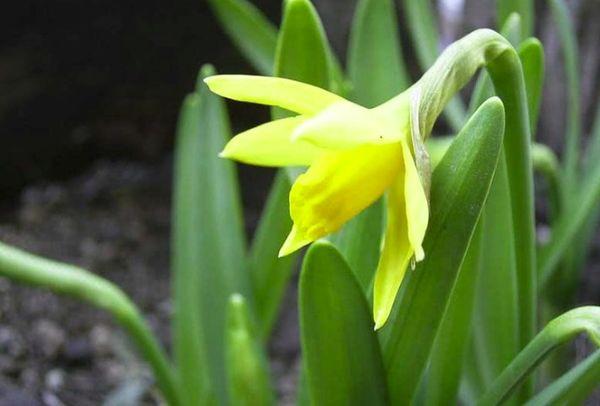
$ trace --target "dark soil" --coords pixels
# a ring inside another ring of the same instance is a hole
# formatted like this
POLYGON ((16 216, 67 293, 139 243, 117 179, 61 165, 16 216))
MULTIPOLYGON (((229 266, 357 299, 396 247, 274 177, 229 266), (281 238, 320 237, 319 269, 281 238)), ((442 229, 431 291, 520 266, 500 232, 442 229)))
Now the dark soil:
MULTIPOLYGON (((171 161, 156 165, 100 162, 80 177, 63 183, 43 184, 30 187, 23 192, 20 207, 1 219, 0 240, 45 256, 75 264, 98 273, 119 285, 137 304, 165 346, 169 347, 169 237, 171 161)), ((19 285, 0 279, 0 405, 97 405, 118 394, 142 392, 141 404, 158 404, 159 397, 145 390, 151 383, 151 374, 136 357, 124 335, 107 314, 82 303, 41 290, 19 285)), ((294 289, 291 289, 284 305, 285 313, 271 343, 272 368, 277 379, 282 404, 290 404, 293 399, 299 345, 298 341, 294 289)), ((250 209, 248 229, 259 214, 250 209)))

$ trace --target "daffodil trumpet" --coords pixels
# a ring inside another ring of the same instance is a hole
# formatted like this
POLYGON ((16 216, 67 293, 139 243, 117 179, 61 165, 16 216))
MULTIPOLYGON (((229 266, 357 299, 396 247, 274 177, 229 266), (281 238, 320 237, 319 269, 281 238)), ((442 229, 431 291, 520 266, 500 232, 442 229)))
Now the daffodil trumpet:
POLYGON ((450 46, 419 82, 397 96, 374 108, 366 108, 318 87, 284 78, 238 75, 221 75, 209 77, 204 80, 214 93, 230 99, 279 107, 294 113, 291 117, 275 120, 243 132, 232 138, 221 153, 221 157, 233 159, 248 164, 273 167, 304 166, 309 168, 294 181, 289 197, 293 227, 278 254, 285 256, 318 239, 337 231, 347 222, 382 196, 386 196, 386 225, 383 238, 381 254, 374 280, 374 310, 375 329, 380 328, 388 318, 396 295, 409 263, 423 260, 425 256, 422 246, 429 219, 428 201, 430 166, 424 143, 444 105, 490 57, 494 57, 510 46, 501 36, 491 30, 479 30, 450 46), (482 43, 487 44, 483 53, 482 43))

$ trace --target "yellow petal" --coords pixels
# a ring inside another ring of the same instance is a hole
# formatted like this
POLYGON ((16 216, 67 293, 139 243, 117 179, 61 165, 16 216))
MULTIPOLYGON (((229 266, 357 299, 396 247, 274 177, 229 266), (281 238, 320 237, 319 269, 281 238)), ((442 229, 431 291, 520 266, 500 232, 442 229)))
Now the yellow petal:
POLYGON ((296 225, 294 225, 290 233, 286 239, 279 252, 278 256, 281 257, 288 255, 293 252, 312 242, 313 241, 298 233, 298 229, 296 225))
POLYGON ((233 159, 248 164, 264 166, 306 166, 311 164, 325 151, 311 144, 301 141, 293 143, 290 138, 294 129, 307 118, 301 116, 294 117, 277 120, 261 125, 241 133, 232 138, 221 153, 221 157, 233 159))
POLYGON ((204 79, 210 90, 219 95, 234 100, 276 106, 301 114, 314 114, 322 110, 331 104, 345 99, 318 87, 288 79, 272 77, 245 75, 216 75, 204 79))
POLYGON ((313 117, 307 120, 294 131, 292 138, 307 141, 324 148, 331 149, 346 149, 367 143, 372 144, 379 144, 398 143, 401 138, 405 138, 409 130, 409 116, 408 109, 404 112, 373 109, 369 109, 347 101, 341 101, 331 105, 313 117))
POLYGON ((375 276, 374 285, 374 299, 373 310, 376 330, 382 327, 387 320, 392 309, 397 292, 403 279, 409 262, 413 254, 413 250, 408 237, 405 198, 405 177, 401 173, 389 190, 387 197, 387 219, 382 251, 375 276))
POLYGON ((416 261, 421 261, 424 257, 424 253, 422 248, 422 244, 428 224, 429 214, 429 210, 427 198, 409 148, 406 142, 402 141, 403 148, 402 148, 405 166, 404 178, 404 194, 406 202, 406 216, 408 220, 408 237, 415 254, 416 261))
POLYGON ((402 167, 402 158, 401 145, 397 143, 384 145, 365 145, 352 149, 326 154, 312 165, 307 172, 300 176, 293 185, 290 194, 290 212, 295 225, 282 251, 284 255, 321 237, 336 231, 346 222, 379 198, 395 179, 402 167))

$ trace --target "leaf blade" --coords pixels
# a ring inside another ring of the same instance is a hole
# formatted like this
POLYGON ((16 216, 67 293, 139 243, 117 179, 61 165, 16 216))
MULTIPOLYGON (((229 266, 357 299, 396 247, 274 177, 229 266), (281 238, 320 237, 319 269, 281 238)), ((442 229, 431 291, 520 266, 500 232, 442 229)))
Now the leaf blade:
POLYGON ((371 313, 365 297, 358 283, 342 257, 332 245, 322 241, 312 245, 306 256, 300 280, 300 306, 301 340, 306 376, 312 403, 332 405, 364 404, 387 405, 385 378, 381 356, 376 334, 373 330, 371 313))

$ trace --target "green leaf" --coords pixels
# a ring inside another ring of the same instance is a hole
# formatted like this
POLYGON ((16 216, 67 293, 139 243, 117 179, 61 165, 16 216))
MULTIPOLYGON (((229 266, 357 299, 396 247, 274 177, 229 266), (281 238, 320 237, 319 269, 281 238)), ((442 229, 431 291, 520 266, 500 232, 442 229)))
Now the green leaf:
POLYGON ((184 106, 178 129, 175 163, 172 250, 172 266, 174 282, 174 317, 173 324, 174 352, 183 385, 188 391, 189 401, 196 405, 216 398, 221 402, 226 402, 227 394, 224 339, 227 299, 233 291, 243 292, 246 296, 250 293, 248 275, 244 268, 245 240, 236 173, 233 162, 217 158, 230 135, 229 125, 223 101, 208 91, 201 79, 215 73, 211 67, 206 66, 202 69, 198 83, 199 93, 190 95, 184 106), (208 375, 209 384, 202 384, 204 371, 208 375))
POLYGON ((387 405, 385 376, 376 334, 373 330, 373 323, 370 309, 359 285, 345 261, 332 245, 323 240, 312 245, 306 256, 301 274, 299 293, 301 337, 302 350, 311 402, 316 405, 387 405))
POLYGON ((408 274, 403 291, 387 324, 382 330, 382 344, 391 400, 393 404, 405 403, 411 400, 431 352, 432 346, 467 249, 490 187, 501 149, 504 130, 504 109, 499 99, 494 98, 483 104, 480 109, 468 122, 452 144, 433 174, 431 193, 431 209, 430 222, 423 246, 426 254, 425 260, 418 265, 416 269, 408 274))
POLYGON ((202 113, 201 99, 199 94, 191 94, 186 97, 182 107, 178 125, 175 153, 173 210, 172 260, 174 311, 172 323, 174 357, 180 379, 185 389, 187 402, 207 402, 211 396, 210 380, 206 366, 206 348, 203 343, 202 330, 202 321, 198 310, 201 306, 200 301, 200 275, 197 265, 198 257, 196 249, 200 238, 197 232, 201 226, 192 220, 195 216, 195 205, 200 198, 199 183, 195 177, 190 177, 199 167, 198 156, 193 152, 199 150, 200 145, 199 131, 201 127, 202 113), (193 379, 195 386, 190 386, 193 379), (193 206, 194 210, 189 211, 193 206))
POLYGON ((587 306, 574 309, 561 315, 550 322, 517 356, 504 370, 500 376, 495 380, 491 387, 478 402, 479 405, 497 405, 507 398, 511 393, 551 351, 580 334, 584 332, 596 346, 600 346, 600 307, 594 306, 587 306))
POLYGON ((476 362, 472 363, 476 370, 469 373, 476 376, 469 381, 473 397, 479 397, 519 351, 520 347, 519 340, 519 309, 517 283, 517 273, 515 259, 514 234, 507 171, 504 154, 502 154, 481 219, 483 236, 481 247, 481 273, 479 277, 473 321, 473 347, 469 356, 475 358, 476 362))
MULTIPOLYGON (((285 4, 281 28, 278 39, 274 71, 276 76, 301 81, 326 89, 330 88, 332 75, 330 68, 329 47, 324 30, 316 10, 308 0, 287 0, 285 4)), ((290 115, 282 109, 273 108, 273 119, 281 118, 290 115)))
POLYGON ((568 252, 569 248, 573 246, 573 242, 589 220, 591 215, 597 212, 597 205, 600 200, 600 164, 596 163, 595 167, 591 169, 580 189, 574 196, 572 201, 578 203, 567 210, 563 211, 553 228, 552 236, 550 242, 540 249, 538 266, 539 288, 542 292, 548 288, 548 284, 552 279, 559 268, 558 266, 568 252))
POLYGON ((535 38, 528 38, 520 44, 518 50, 522 65, 527 95, 530 122, 531 132, 533 136, 535 133, 540 107, 545 73, 544 64, 544 51, 541 42, 535 38))
POLYGON ((233 42, 247 59, 255 68, 258 72, 264 75, 271 74, 274 61, 277 37, 277 32, 275 27, 251 2, 244 0, 208 0, 220 23, 233 42))
POLYGON ((482 269, 481 264, 481 252, 480 248, 482 233, 481 224, 479 224, 473 237, 453 288, 433 346, 429 367, 427 373, 421 383, 421 389, 425 394, 425 405, 455 404, 466 352, 469 342, 468 338, 471 330, 471 321, 477 280, 482 269))
MULTIPOLYGON (((422 69, 426 70, 434 63, 438 56, 439 52, 439 35, 437 29, 437 22, 429 0, 402 0, 403 10, 406 14, 406 19, 418 61, 422 69)), ((466 115, 465 107, 462 101, 459 97, 455 97, 449 102, 444 111, 445 116, 450 126, 456 132, 460 131, 464 123, 466 115)))
POLYGON ((254 332, 246 302, 242 295, 234 294, 229 299, 227 331, 227 360, 228 380, 230 391, 231 404, 240 406, 269 405, 275 405, 274 394, 271 387, 267 360, 261 346, 261 342, 254 332))
POLYGON ((290 188, 290 181, 284 171, 280 171, 276 176, 256 231, 250 253, 249 264, 252 279, 259 335, 263 341, 267 340, 279 313, 280 305, 295 263, 296 255, 291 255, 278 259, 278 252, 292 226, 292 222, 289 216, 289 201, 288 196, 290 188))
POLYGON ((396 11, 392 0, 360 0, 357 5, 351 31, 348 58, 348 75, 353 86, 351 96, 353 100, 366 107, 374 107, 395 96, 408 87, 410 80, 401 54, 401 50, 396 23, 396 11))
POLYGON ((526 406, 558 404, 570 405, 583 404, 589 395, 600 386, 600 350, 596 350, 593 354, 589 356, 582 362, 558 379, 550 384, 541 392, 527 402, 526 406))
MULTIPOLYGON (((583 266, 588 257, 592 242, 598 228, 600 221, 600 210, 596 209, 591 212, 589 216, 585 221, 582 230, 577 233, 576 240, 571 244, 570 263, 571 269, 568 280, 562 282, 566 287, 565 291, 561 292, 570 301, 579 282, 583 266)), ((584 182, 589 182, 585 179, 591 178, 594 174, 593 168, 600 158, 600 103, 597 103, 597 107, 585 157, 583 174, 584 182)))
POLYGON ((498 26, 504 26, 505 22, 510 18, 511 14, 516 13, 520 16, 522 23, 520 29, 520 36, 523 38, 533 35, 535 11, 533 0, 496 0, 496 10, 497 14, 496 17, 498 26))
POLYGON ((581 131, 580 81, 579 66, 579 54, 575 30, 567 7, 563 0, 548 0, 554 21, 558 28, 558 32, 564 60, 565 64, 564 68, 566 76, 567 96, 565 104, 567 109, 565 143, 564 168, 565 184, 566 188, 565 193, 565 197, 570 197, 570 194, 579 183, 579 155, 581 131))

